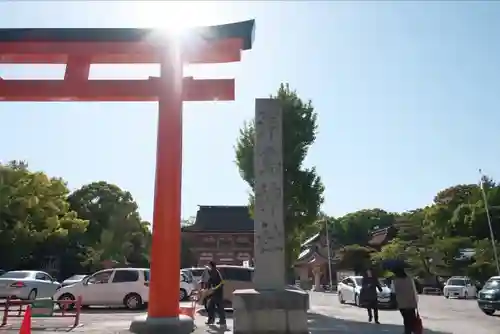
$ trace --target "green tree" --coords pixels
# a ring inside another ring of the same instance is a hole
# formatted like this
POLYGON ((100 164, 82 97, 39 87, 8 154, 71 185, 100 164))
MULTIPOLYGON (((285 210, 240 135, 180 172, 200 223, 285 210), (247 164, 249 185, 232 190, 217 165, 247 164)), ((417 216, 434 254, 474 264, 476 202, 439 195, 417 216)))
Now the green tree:
POLYGON ((472 247, 473 243, 470 238, 464 237, 447 237, 445 238, 436 240, 434 245, 435 249, 440 256, 440 261, 436 266, 439 273, 449 275, 467 275, 469 266, 472 264, 470 259, 464 258, 463 251, 472 247))
POLYGON ((343 247, 337 252, 339 257, 339 261, 337 265, 338 269, 346 269, 353 270, 356 272, 361 272, 367 268, 371 265, 371 254, 374 250, 366 247, 354 244, 355 245, 348 245, 343 247))
MULTIPOLYGON (((305 237, 304 232, 318 219, 323 198, 324 187, 314 168, 305 168, 303 164, 309 149, 316 139, 317 127, 317 116, 310 101, 304 104, 295 91, 291 90, 289 86, 282 84, 273 98, 279 100, 283 109, 283 154, 285 221, 286 251, 286 265, 290 267, 300 251, 300 243, 305 237)), ((254 161, 255 133, 255 123, 252 121, 245 124, 241 130, 235 149, 236 157, 236 162, 243 180, 253 189, 255 184, 254 161)), ((250 195, 250 207, 253 208, 253 195, 250 195)))
POLYGON ((397 237, 390 241, 388 244, 383 246, 380 252, 372 255, 373 261, 377 263, 390 259, 400 259, 405 261, 410 264, 415 274, 426 278, 435 276, 435 265, 440 261, 440 256, 436 251, 434 246, 435 240, 431 230, 425 219, 425 209, 419 209, 407 212, 398 216, 395 221, 395 225, 398 229, 397 237))
MULTIPOLYGON (((470 276, 483 282, 492 276, 500 274, 497 271, 493 247, 491 241, 488 237, 484 239, 476 240, 474 243, 474 248, 475 252, 474 257, 474 263, 472 263, 468 269, 468 272, 470 276)), ((497 241, 495 244, 497 250, 500 250, 500 243, 497 241)))
POLYGON ((51 259, 58 263, 65 263, 70 261, 69 257, 77 257, 79 252, 79 246, 71 242, 71 238, 82 235, 86 230, 88 222, 77 217, 76 213, 71 210, 66 200, 69 191, 64 181, 58 178, 50 178, 42 172, 30 172, 26 163, 13 161, 0 166, 0 249, 8 251, 8 255, 0 258, 0 267, 4 269, 13 269, 25 267, 42 267, 45 262, 51 259), (60 249, 66 249, 66 252, 61 253, 60 249))
POLYGON ((185 219, 181 219, 181 227, 185 227, 190 226, 194 224, 196 220, 196 217, 194 216, 190 216, 189 218, 185 219))
POLYGON ((355 244, 366 246, 371 237, 371 232, 376 229, 383 228, 393 225, 395 221, 395 215, 387 212, 381 209, 365 209, 350 213, 338 218, 334 223, 334 227, 333 228, 336 232, 337 241, 344 245, 355 244))
POLYGON ((71 194, 68 199, 72 209, 77 212, 79 216, 89 221, 88 231, 81 242, 86 245, 88 251, 86 264, 90 265, 93 269, 99 268, 104 260, 109 260, 124 264, 129 264, 139 266, 147 266, 149 259, 149 251, 151 240, 151 234, 149 228, 149 223, 142 220, 138 212, 138 207, 131 194, 115 185, 102 181, 85 185, 71 194))
POLYGON ((379 252, 372 253, 372 258, 376 264, 386 260, 392 259, 397 260, 407 260, 407 256, 406 252, 405 245, 400 239, 394 238, 381 248, 379 252))

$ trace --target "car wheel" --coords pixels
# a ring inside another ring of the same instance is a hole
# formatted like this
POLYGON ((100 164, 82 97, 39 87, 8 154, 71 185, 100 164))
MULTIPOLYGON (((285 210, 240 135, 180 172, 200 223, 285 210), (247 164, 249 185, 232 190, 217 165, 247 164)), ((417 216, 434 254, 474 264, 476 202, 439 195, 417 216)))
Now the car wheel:
POLYGON ((338 295, 338 297, 340 304, 345 304, 345 300, 344 300, 341 292, 339 292, 338 295))
POLYGON ((179 296, 179 300, 182 301, 186 299, 187 298, 187 294, 186 290, 181 288, 180 291, 179 296))
POLYGON ((29 293, 27 299, 27 300, 31 301, 36 299, 37 295, 37 291, 36 289, 32 289, 29 293))
POLYGON ((132 310, 136 310, 142 307, 142 300, 141 296, 135 293, 131 293, 124 297, 124 304, 127 309, 132 310))
POLYGON ((496 311, 492 310, 487 309, 489 310, 483 309, 481 309, 484 314, 485 312, 485 314, 490 316, 494 314, 494 313, 496 311))
MULTIPOLYGON (((75 301, 75 296, 69 293, 65 293, 58 298, 58 301, 75 301)), ((73 309, 76 306, 74 305, 76 304, 67 302, 65 303, 58 303, 59 309, 64 310, 64 309, 69 310, 73 309)))
POLYGON ((355 296, 355 305, 359 307, 360 307, 359 295, 357 293, 355 296))

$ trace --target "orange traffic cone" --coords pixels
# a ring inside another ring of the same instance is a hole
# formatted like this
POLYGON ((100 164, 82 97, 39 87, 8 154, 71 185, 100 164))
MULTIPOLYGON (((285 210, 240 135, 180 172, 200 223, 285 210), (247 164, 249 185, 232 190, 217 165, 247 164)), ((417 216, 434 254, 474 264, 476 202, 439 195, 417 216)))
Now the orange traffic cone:
POLYGON ((19 334, 31 334, 31 308, 32 307, 28 306, 25 312, 25 313, 20 329, 19 334))

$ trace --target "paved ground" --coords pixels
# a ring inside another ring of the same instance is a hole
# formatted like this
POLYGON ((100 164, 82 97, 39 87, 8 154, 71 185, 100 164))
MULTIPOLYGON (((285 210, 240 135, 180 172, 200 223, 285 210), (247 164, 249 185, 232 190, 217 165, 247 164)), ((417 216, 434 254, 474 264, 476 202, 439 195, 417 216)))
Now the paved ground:
MULTIPOLYGON (((335 294, 319 293, 312 292, 311 297, 310 328, 312 334, 399 334, 403 332, 399 311, 387 310, 381 311, 380 317, 381 325, 370 324, 366 322, 367 318, 366 311, 351 305, 340 305, 335 294)), ((448 300, 438 296, 420 296, 420 311, 426 334, 489 334, 500 333, 500 315, 491 317, 484 314, 478 309, 475 300, 448 300)), ((128 333, 128 327, 132 318, 142 313, 123 310, 113 310, 97 309, 84 312, 81 317, 81 326, 71 329, 72 318, 47 319, 33 319, 33 331, 40 331, 47 334, 51 333, 70 332, 100 334, 123 334, 128 333)), ((221 333, 225 332, 216 327, 208 328, 204 325, 206 318, 202 312, 197 316, 196 323, 199 327, 194 334, 211 333, 221 333)), ((8 326, 0 327, 0 333, 18 333, 20 320, 13 319, 8 326)), ((230 333, 232 329, 231 313, 228 313, 228 329, 226 333, 230 333)))
MULTIPOLYGON (((500 313, 496 316, 487 316, 480 311, 475 300, 466 300, 446 299, 441 296, 420 296, 419 308, 426 334, 487 334, 500 333, 500 313)), ((402 322, 399 311, 389 310, 384 310, 380 312, 381 325, 367 324, 367 317, 366 310, 350 305, 340 305, 335 294, 317 293, 311 293, 311 300, 312 310, 322 320, 321 324, 315 325, 315 320, 311 322, 310 328, 312 333, 317 332, 375 334, 403 334, 402 322), (331 329, 323 328, 324 324, 331 329)))

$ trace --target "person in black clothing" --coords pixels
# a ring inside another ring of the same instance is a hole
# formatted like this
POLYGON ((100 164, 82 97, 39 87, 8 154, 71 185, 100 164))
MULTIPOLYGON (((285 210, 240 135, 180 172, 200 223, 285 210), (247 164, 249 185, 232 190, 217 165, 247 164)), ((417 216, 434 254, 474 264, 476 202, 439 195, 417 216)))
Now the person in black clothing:
POLYGON ((221 275, 216 266, 215 262, 211 261, 209 264, 209 274, 208 287, 212 290, 209 297, 207 310, 208 314, 208 319, 206 324, 213 324, 215 320, 215 313, 218 313, 219 319, 218 325, 226 325, 225 311, 223 304, 223 290, 224 284, 223 279, 221 275))
POLYGON ((368 269, 364 273, 362 281, 362 286, 360 294, 360 301, 367 309, 369 320, 367 321, 371 322, 374 318, 376 324, 380 324, 379 320, 377 290, 382 292, 382 288, 378 279, 374 274, 372 270, 368 269))

